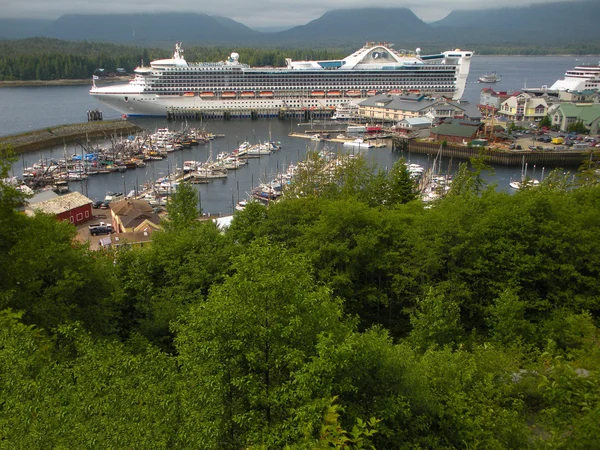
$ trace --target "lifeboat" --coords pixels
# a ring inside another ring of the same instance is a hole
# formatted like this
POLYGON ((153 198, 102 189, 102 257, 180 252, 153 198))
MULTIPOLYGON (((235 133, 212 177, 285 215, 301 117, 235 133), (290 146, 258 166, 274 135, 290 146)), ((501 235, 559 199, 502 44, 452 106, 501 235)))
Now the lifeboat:
POLYGON ((208 91, 204 91, 206 92, 201 92, 200 95, 201 98, 214 98, 215 96, 214 92, 208 91))
POLYGON ((325 96, 325 91, 319 90, 314 90, 316 91, 312 91, 311 94, 312 97, 321 97, 325 96))
POLYGON ((251 91, 244 91, 241 93, 241 97, 246 98, 254 98, 255 96, 255 92, 251 91))
POLYGON ((361 92, 358 90, 350 90, 346 91, 346 96, 351 97, 359 97, 361 96, 361 92))
POLYGON ((235 98, 236 96, 236 92, 234 91, 225 91, 221 93, 221 98, 235 98))
POLYGON ((341 91, 337 90, 331 90, 327 92, 327 96, 330 97, 337 97, 341 96, 341 91))
POLYGON ((387 92, 390 94, 392 94, 397 95, 402 94, 402 90, 396 89, 394 89, 387 92))
POLYGON ((273 92, 271 91, 261 91, 259 95, 261 97, 265 98, 269 97, 273 97, 273 92))
POLYGON ((373 96, 377 94, 377 91, 375 90, 368 90, 367 92, 367 96, 373 96))
POLYGON ((195 96, 195 93, 193 92, 186 92, 182 95, 186 97, 191 97, 195 96))

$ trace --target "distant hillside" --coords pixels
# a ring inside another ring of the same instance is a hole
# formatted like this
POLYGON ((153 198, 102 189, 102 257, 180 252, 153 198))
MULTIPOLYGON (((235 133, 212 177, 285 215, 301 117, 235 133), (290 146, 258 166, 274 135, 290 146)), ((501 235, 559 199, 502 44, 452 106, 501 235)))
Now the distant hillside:
POLYGON ((45 31, 53 22, 52 20, 19 19, 4 19, 0 18, 0 40, 13 39, 21 39, 31 37, 43 36, 45 31))
POLYGON ((167 42, 172 43, 178 41, 212 44, 227 43, 251 39, 259 33, 229 18, 215 17, 204 14, 182 13, 160 14, 121 14, 87 15, 69 14, 61 16, 46 31, 46 36, 66 40, 86 40, 110 42, 129 43, 139 45, 150 45, 167 42))
POLYGON ((395 43, 397 48, 422 48, 425 53, 458 47, 493 53, 505 52, 533 54, 554 53, 595 53, 600 51, 600 27, 596 24, 599 13, 597 0, 587 0, 579 2, 565 2, 523 7, 489 9, 478 11, 454 11, 442 20, 427 25, 407 8, 369 8, 332 10, 304 25, 284 30, 266 27, 260 32, 229 18, 191 13, 117 14, 90 15, 84 14, 67 14, 54 21, 15 19, 0 19, 0 39, 17 39, 40 36, 72 41, 86 41, 116 43, 146 47, 171 48, 175 41, 181 41, 187 46, 218 46, 320 48, 352 50, 369 41, 387 41, 395 43))
POLYGON ((480 43, 508 42, 552 43, 558 44, 573 41, 600 40, 600 28, 597 21, 600 16, 600 10, 597 0, 578 2, 564 2, 532 5, 520 7, 487 9, 478 11, 460 10, 454 11, 445 18, 429 25, 437 30, 437 35, 441 35, 440 31, 461 39, 466 39, 475 33, 480 43))
POLYGON ((328 12, 319 18, 304 25, 274 34, 273 37, 284 43, 309 42, 318 42, 322 44, 333 44, 350 45, 363 44, 367 41, 390 41, 399 44, 408 41, 414 41, 415 36, 425 36, 430 27, 419 19, 411 10, 404 8, 365 8, 361 9, 336 10, 328 12))

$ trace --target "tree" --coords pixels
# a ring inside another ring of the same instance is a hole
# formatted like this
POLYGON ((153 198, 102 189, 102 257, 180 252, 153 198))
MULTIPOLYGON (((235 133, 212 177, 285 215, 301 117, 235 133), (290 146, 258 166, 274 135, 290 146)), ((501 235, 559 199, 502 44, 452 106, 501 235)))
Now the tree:
POLYGON ((496 300, 494 304, 490 307, 490 314, 489 318, 492 335, 495 341, 504 346, 518 345, 524 342, 529 342, 534 332, 535 328, 525 317, 526 307, 526 302, 520 301, 513 289, 507 288, 496 300))
POLYGON ((166 230, 174 230, 188 228, 195 224, 198 218, 197 201, 197 193, 191 183, 183 182, 178 185, 176 192, 171 197, 166 207, 168 214, 168 220, 164 222, 166 230))
POLYGON ((567 130, 569 132, 574 132, 579 134, 583 134, 588 132, 589 131, 585 125, 582 120, 577 120, 577 121, 568 125, 567 130))
POLYGON ((416 183, 411 176, 406 165, 406 161, 403 158, 397 161, 396 161, 387 175, 387 179, 386 188, 382 195, 385 206, 391 207, 395 205, 407 203, 416 199, 417 197, 416 183))
POLYGON ((178 376, 174 360, 148 346, 136 354, 131 353, 120 343, 107 340, 94 341, 77 323, 58 327, 52 338, 39 328, 22 324, 18 314, 4 310, 0 315, 0 394, 2 401, 0 412, 0 444, 3 448, 20 449, 43 448, 147 448, 165 449, 171 448, 180 423, 176 386, 178 376))
POLYGON ((270 448, 281 448, 302 438, 304 432, 314 434, 330 395, 317 389, 320 385, 314 377, 309 383, 295 383, 296 376, 316 353, 319 337, 323 332, 337 336, 343 330, 340 304, 332 299, 328 290, 315 284, 306 261, 261 238, 250 244, 246 253, 234 258, 233 273, 222 285, 213 288, 206 302, 192 307, 175 328, 177 333, 176 342, 182 373, 191 394, 182 401, 190 430, 195 429, 196 435, 183 437, 181 445, 186 446, 193 442, 205 449, 235 449, 255 445, 270 448))
POLYGON ((459 343, 462 337, 462 329, 460 319, 460 310, 459 305, 451 301, 446 301, 445 296, 431 287, 424 298, 417 303, 417 307, 411 314, 410 322, 413 328, 410 334, 410 341, 417 347, 423 350, 433 346, 445 346, 459 343))
POLYGON ((539 123, 539 127, 548 127, 548 128, 552 126, 552 123, 550 117, 547 115, 543 117, 539 123))

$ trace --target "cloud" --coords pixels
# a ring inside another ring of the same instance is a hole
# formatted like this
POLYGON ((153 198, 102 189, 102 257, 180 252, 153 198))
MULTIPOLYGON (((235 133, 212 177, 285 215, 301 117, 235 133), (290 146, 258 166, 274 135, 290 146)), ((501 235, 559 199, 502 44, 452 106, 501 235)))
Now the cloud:
POLYGON ((515 6, 522 6, 534 4, 547 4, 549 0, 498 0, 492 4, 478 0, 454 0, 450 2, 446 0, 375 0, 367 4, 362 0, 304 0, 300 1, 280 0, 223 0, 216 2, 204 2, 194 3, 187 0, 171 0, 167 2, 155 0, 106 0, 95 2, 87 0, 57 0, 50 2, 46 0, 23 0, 19 2, 12 0, 0 0, 0 9, 3 18, 32 18, 55 19, 66 13, 95 14, 178 12, 191 12, 228 17, 248 26, 292 26, 305 24, 331 10, 370 7, 407 7, 423 20, 432 21, 441 19, 453 10, 466 9, 487 9, 492 7, 515 6))

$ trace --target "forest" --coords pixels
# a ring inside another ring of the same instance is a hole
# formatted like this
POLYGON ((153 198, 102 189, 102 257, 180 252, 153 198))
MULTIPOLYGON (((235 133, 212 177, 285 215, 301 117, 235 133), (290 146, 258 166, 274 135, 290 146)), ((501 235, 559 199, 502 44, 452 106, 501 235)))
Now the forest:
MULTIPOLYGON (((281 201, 266 207, 252 203, 223 231, 210 221, 199 221, 194 188, 184 183, 168 204, 168 219, 150 246, 93 251, 74 240, 75 227, 45 215, 26 216, 16 210, 24 196, 8 183, 0 182, 0 414, 0 448, 257 449, 594 449, 600 441, 600 333, 597 325, 600 306, 600 178, 597 168, 584 166, 576 175, 555 170, 538 187, 519 190, 513 196, 498 190, 481 175, 490 169, 480 157, 461 165, 445 198, 427 205, 420 201, 403 159, 387 171, 356 157, 328 177, 312 155, 281 201)), ((0 160, 0 180, 6 178, 12 161, 9 147, 3 147, 0 160)))
MULTIPOLYGON (((114 73, 117 68, 123 68, 132 75, 134 69, 143 63, 147 65, 153 60, 172 57, 173 48, 146 48, 104 43, 66 41, 47 38, 29 38, 20 40, 0 40, 0 81, 16 81, 76 79, 90 79, 97 68, 104 68, 106 73, 114 73)), ((240 54, 240 62, 253 66, 269 66, 280 67, 285 66, 285 58, 300 60, 339 59, 351 54, 357 48, 280 48, 266 47, 258 48, 186 46, 184 56, 188 62, 207 61, 224 61, 234 50, 240 54)), ((552 46, 537 44, 479 44, 472 46, 465 44, 465 48, 475 48, 477 55, 525 55, 574 54, 587 55, 600 53, 600 45, 589 42, 575 44, 566 44, 559 46, 552 46)), ((423 53, 436 52, 440 49, 424 46, 423 53)))
MULTIPOLYGON (((0 81, 13 81, 75 79, 91 78, 96 69, 104 68, 107 73, 115 72, 117 68, 125 68, 130 75, 135 68, 143 63, 147 65, 153 60, 172 57, 173 48, 144 48, 106 43, 76 42, 45 38, 31 38, 20 40, 8 40, 0 41, 0 81)), ((254 66, 285 66, 285 58, 302 59, 332 59, 344 57, 346 53, 340 50, 313 49, 269 48, 260 49, 252 48, 237 48, 186 46, 184 56, 189 62, 204 61, 224 61, 234 50, 241 54, 240 62, 254 66)))

